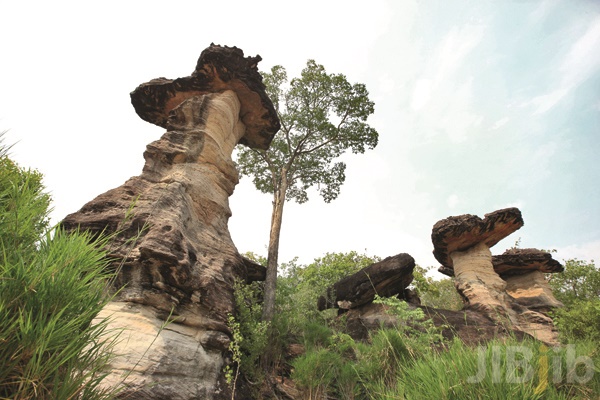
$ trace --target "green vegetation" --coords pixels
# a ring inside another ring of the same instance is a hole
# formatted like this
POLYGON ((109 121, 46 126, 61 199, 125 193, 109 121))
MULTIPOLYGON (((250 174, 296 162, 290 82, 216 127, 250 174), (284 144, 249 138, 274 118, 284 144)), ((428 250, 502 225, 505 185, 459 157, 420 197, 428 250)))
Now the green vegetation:
POLYGON ((41 173, 20 168, 7 156, 5 147, 0 145, 0 399, 96 399, 111 398, 112 393, 99 389, 98 385, 105 375, 102 369, 109 358, 109 351, 112 344, 105 320, 91 322, 107 301, 106 283, 110 276, 105 272, 106 260, 105 253, 98 249, 105 243, 100 240, 93 241, 85 234, 66 234, 59 229, 48 227, 50 196, 44 192, 41 173))
POLYGON ((317 186, 320 194, 327 203, 339 196, 341 186, 345 180, 345 163, 335 160, 349 149, 354 153, 361 153, 376 146, 378 141, 378 133, 365 122, 374 111, 374 104, 369 98, 365 84, 350 84, 343 74, 328 74, 323 66, 310 59, 299 77, 288 82, 286 70, 281 66, 274 66, 269 73, 263 73, 264 81, 269 96, 273 102, 281 123, 281 132, 275 136, 268 150, 260 150, 243 147, 239 149, 237 161, 241 175, 251 176, 257 189, 264 193, 273 194, 273 205, 267 262, 267 274, 264 293, 263 320, 272 322, 275 310, 279 243, 284 203, 292 199, 302 204, 308 200, 307 188, 317 186))
POLYGON ((417 265, 413 273, 414 277, 413 286, 421 300, 421 304, 425 306, 444 309, 457 311, 463 309, 463 302, 460 296, 456 290, 452 279, 446 278, 439 280, 434 280, 425 274, 433 268, 424 268, 417 265))
POLYGON ((549 274, 549 283, 557 299, 564 303, 564 308, 556 310, 553 315, 555 323, 564 341, 590 340, 600 344, 600 271, 593 262, 587 262, 574 259, 565 261, 565 269, 564 273, 549 274))
MULTIPOLYGON (((330 253, 305 266, 294 260, 282 265, 283 274, 279 278, 276 314, 273 323, 274 338, 269 343, 275 362, 269 365, 266 373, 259 367, 260 351, 266 348, 265 335, 253 336, 253 327, 260 322, 260 307, 261 283, 238 286, 238 298, 243 299, 246 309, 242 311, 241 327, 248 326, 243 335, 241 373, 252 377, 258 398, 267 396, 264 392, 259 394, 260 384, 269 380, 269 375, 289 375, 300 391, 302 399, 434 399, 591 399, 600 392, 600 352, 591 334, 584 339, 571 340, 569 345, 551 349, 533 339, 522 341, 515 339, 495 340, 478 347, 470 347, 458 340, 444 341, 439 331, 420 309, 394 298, 375 299, 397 318, 398 325, 371 332, 368 341, 356 341, 343 332, 344 316, 337 316, 336 310, 316 311, 317 298, 334 282, 380 259, 351 251, 347 253, 330 253), (304 352, 293 358, 285 356, 290 344, 300 344, 304 352)), ((426 276, 427 269, 416 267, 414 287, 427 305, 441 308, 460 307, 462 303, 449 279, 435 281, 426 276)), ((586 276, 578 280, 581 290, 593 294, 595 271, 589 268, 589 264, 567 262, 567 269, 581 264, 587 267, 576 270, 586 276)), ((587 324, 590 332, 598 333, 599 325, 587 324)), ((571 293, 564 289, 565 297, 571 293)))

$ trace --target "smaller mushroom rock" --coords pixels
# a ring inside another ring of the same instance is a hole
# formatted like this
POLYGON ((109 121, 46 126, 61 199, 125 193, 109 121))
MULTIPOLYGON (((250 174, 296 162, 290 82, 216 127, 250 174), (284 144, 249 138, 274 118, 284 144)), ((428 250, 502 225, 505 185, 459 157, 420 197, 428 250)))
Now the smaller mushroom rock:
POLYGON ((352 309, 373 301, 376 294, 382 297, 390 297, 403 292, 413 280, 413 271, 415 264, 413 257, 406 253, 402 253, 387 258, 364 268, 354 274, 340 280, 327 290, 327 296, 321 296, 318 300, 318 309, 322 311, 329 308, 352 309))
POLYGON ((554 297, 551 289, 543 274, 546 273, 556 273, 564 271, 564 267, 557 261, 553 259, 551 254, 537 249, 509 249, 501 255, 493 256, 492 259, 495 271, 507 282, 506 292, 511 296, 520 304, 534 310, 542 312, 546 312, 553 308, 564 306, 554 297))
POLYGON ((497 255, 492 257, 492 261, 496 272, 503 278, 514 275, 524 274, 533 271, 539 271, 543 273, 555 273, 564 271, 564 267, 557 261, 553 259, 551 253, 535 249, 522 249, 514 248, 505 251, 502 255, 497 255))

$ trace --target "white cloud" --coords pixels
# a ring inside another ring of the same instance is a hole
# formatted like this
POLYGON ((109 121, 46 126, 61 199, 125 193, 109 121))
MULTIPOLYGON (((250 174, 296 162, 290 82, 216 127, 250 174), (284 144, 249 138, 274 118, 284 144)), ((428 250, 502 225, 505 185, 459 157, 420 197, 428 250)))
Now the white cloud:
POLYGON ((455 27, 447 33, 441 42, 441 47, 438 53, 437 62, 438 68, 434 79, 436 85, 448 78, 451 74, 455 72, 462 63, 465 58, 481 41, 484 36, 485 28, 483 25, 473 25, 469 24, 459 28, 455 27))
POLYGON ((448 197, 447 202, 448 207, 451 209, 455 208, 458 203, 459 203, 459 199, 458 195, 454 194, 453 194, 448 197))
POLYGON ((440 115, 438 129, 446 132, 448 136, 453 142, 458 143, 462 142, 466 140, 471 129, 480 125, 484 117, 473 112, 472 101, 472 86, 473 78, 470 78, 453 93, 452 92, 450 101, 439 99, 444 105, 443 113, 440 115))
POLYGON ((570 86, 577 85, 585 80, 600 67, 600 16, 594 19, 586 31, 572 46, 561 66, 560 70, 565 74, 563 86, 570 86))
POLYGON ((491 130, 496 130, 502 127, 508 123, 509 119, 508 117, 505 117, 501 119, 496 121, 492 126, 490 129, 491 130))
POLYGON ((419 125, 430 135, 441 132, 446 133, 453 142, 458 143, 466 140, 471 129, 481 124, 483 117, 473 111, 472 98, 473 76, 466 79, 458 73, 470 54, 483 39, 486 27, 481 24, 467 24, 459 27, 455 26, 451 29, 441 38, 434 54, 425 58, 423 68, 424 72, 420 78, 415 82, 410 100, 410 109, 418 115, 419 125))
POLYGON ((546 112, 556 105, 572 88, 571 86, 567 87, 563 86, 547 94, 538 96, 527 102, 527 106, 528 104, 535 105, 536 109, 532 115, 537 115, 542 114, 546 112))
POLYGON ((597 262, 600 261, 600 240, 596 240, 578 245, 572 245, 561 247, 557 247, 551 246, 550 249, 556 249, 558 253, 553 257, 558 260, 566 260, 576 258, 580 260, 591 261, 593 260, 597 262))
POLYGON ((432 82, 428 79, 420 79, 416 82, 413 94, 411 104, 411 110, 417 111, 421 109, 430 99, 432 82))
POLYGON ((559 71, 562 75, 559 85, 548 93, 543 95, 537 96, 531 100, 524 103, 523 106, 533 105, 535 108, 533 115, 539 115, 545 113, 551 109, 573 90, 585 81, 600 68, 600 30, 600 15, 592 21, 582 36, 579 37, 570 48, 559 68, 559 71))

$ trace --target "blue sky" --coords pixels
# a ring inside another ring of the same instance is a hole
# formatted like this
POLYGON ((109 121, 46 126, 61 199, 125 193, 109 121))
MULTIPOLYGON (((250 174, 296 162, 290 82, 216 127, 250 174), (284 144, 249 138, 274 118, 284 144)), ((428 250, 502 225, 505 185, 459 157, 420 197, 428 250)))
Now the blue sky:
MULTIPOLYGON (((263 70, 280 63, 295 77, 310 57, 325 66, 329 72, 344 73, 350 81, 366 83, 377 108, 370 121, 380 134, 380 146, 364 155, 347 155, 347 180, 338 199, 326 205, 315 193, 305 205, 285 205, 280 259, 284 261, 298 255, 304 263, 329 251, 362 251, 382 257, 408 251, 421 266, 437 265, 431 254, 430 230, 435 222, 446 217, 468 213, 480 215, 512 205, 521 208, 526 225, 492 249, 495 255, 521 239, 521 246, 558 249, 557 258, 600 259, 600 162, 600 3, 595 1, 396 1, 374 0, 367 3, 346 1, 265 2, 228 1, 227 10, 213 2, 188 1, 72 2, 1 2, 0 130, 10 129, 4 140, 17 143, 12 152, 21 165, 42 170, 55 201, 54 221, 80 208, 87 201, 142 171, 144 147, 164 132, 138 118, 129 102, 129 94, 138 84, 159 76, 174 78, 190 74, 201 51, 212 42, 239 46, 249 55, 261 54, 263 70)), ((271 206, 270 197, 256 192, 247 178, 242 180, 231 200, 230 230, 239 250, 266 254, 271 206)))

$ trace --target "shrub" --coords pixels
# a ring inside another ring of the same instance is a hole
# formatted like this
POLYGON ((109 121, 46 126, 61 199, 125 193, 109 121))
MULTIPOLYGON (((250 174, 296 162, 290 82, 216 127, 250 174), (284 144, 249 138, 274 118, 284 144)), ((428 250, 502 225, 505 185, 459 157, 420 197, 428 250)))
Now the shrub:
POLYGON ((555 310, 552 315, 555 323, 564 341, 570 342, 580 340, 590 340, 600 344, 600 299, 591 300, 575 301, 569 307, 555 310))
POLYGON ((15 399, 95 399, 108 398, 113 394, 99 389, 98 385, 104 376, 102 369, 109 358, 110 339, 103 340, 107 332, 106 321, 91 322, 107 302, 105 294, 106 282, 109 276, 105 271, 106 261, 105 253, 98 249, 105 243, 101 240, 91 241, 86 234, 66 234, 58 228, 48 229, 49 197, 44 191, 39 172, 21 169, 0 150, 0 398, 15 399))

